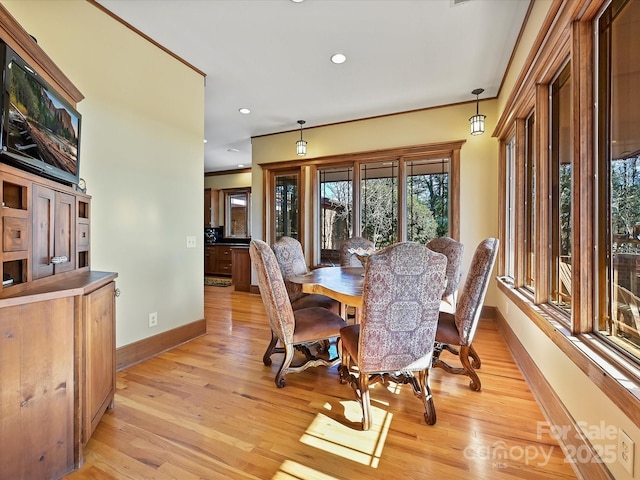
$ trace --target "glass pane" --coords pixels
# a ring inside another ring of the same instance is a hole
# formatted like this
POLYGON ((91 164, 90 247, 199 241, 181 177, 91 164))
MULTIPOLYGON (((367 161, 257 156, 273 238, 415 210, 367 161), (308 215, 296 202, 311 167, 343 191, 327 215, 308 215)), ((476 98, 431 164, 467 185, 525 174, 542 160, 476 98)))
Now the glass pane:
POLYGON ((227 196, 227 206, 228 212, 227 214, 226 225, 228 229, 226 233, 226 237, 247 238, 250 236, 249 230, 250 226, 249 214, 250 210, 250 194, 247 192, 242 192, 240 193, 229 193, 227 196))
POLYGON ((551 192, 550 219, 550 260, 549 283, 549 302, 569 312, 571 308, 572 284, 571 255, 572 195, 572 158, 571 149, 572 143, 570 122, 571 118, 571 94, 570 67, 568 64, 551 86, 551 147, 550 188, 551 192))
POLYGON ((599 179, 600 217, 606 217, 607 221, 598 231, 599 247, 599 296, 600 300, 597 331, 629 353, 640 359, 640 116, 640 97, 636 92, 640 79, 640 44, 637 40, 637 26, 640 22, 640 2, 626 2, 614 1, 603 16, 600 25, 599 65, 600 101, 606 106, 600 110, 599 135, 603 149, 599 151, 599 179))
POLYGON ((534 290, 535 272, 535 251, 536 239, 535 232, 536 210, 535 205, 536 191, 535 158, 536 160, 535 143, 535 117, 533 113, 528 118, 526 122, 525 181, 525 238, 525 274, 524 283, 530 290, 534 290))
POLYGON ((324 265, 340 265, 340 248, 341 242, 353 236, 352 214, 353 204, 353 167, 341 167, 319 170, 320 213, 320 248, 321 254, 320 263, 324 265))
POLYGON ((299 240, 299 229, 298 225, 299 219, 299 197, 298 174, 286 174, 275 176, 274 188, 275 208, 274 217, 275 239, 276 241, 285 235, 299 240))
POLYGON ((372 240, 377 248, 381 248, 397 242, 398 234, 398 161, 386 161, 385 162, 369 163, 360 166, 360 196, 361 236, 372 240))
POLYGON ((434 238, 449 235, 449 170, 450 162, 448 158, 406 162, 406 180, 407 202, 406 208, 407 230, 407 240, 421 243, 425 243, 434 238))
POLYGON ((506 248, 505 255, 505 270, 504 275, 509 278, 514 279, 515 251, 516 247, 515 240, 516 184, 515 149, 515 135, 505 146, 505 221, 506 248))

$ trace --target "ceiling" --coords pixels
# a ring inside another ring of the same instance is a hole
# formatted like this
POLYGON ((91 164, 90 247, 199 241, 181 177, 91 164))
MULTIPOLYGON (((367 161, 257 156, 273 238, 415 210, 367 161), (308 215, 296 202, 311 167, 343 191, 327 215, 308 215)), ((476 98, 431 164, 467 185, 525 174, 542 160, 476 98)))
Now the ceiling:
POLYGON ((405 111, 474 100, 471 90, 485 88, 480 98, 496 97, 529 5, 529 0, 113 0, 96 0, 105 8, 187 62, 206 74, 204 172, 210 172, 247 167, 251 165, 251 137, 299 129, 298 120, 306 120, 304 128, 405 111), (347 56, 346 62, 338 65, 331 63, 330 56, 339 52, 347 56), (251 109, 250 115, 238 113, 242 106, 251 109))

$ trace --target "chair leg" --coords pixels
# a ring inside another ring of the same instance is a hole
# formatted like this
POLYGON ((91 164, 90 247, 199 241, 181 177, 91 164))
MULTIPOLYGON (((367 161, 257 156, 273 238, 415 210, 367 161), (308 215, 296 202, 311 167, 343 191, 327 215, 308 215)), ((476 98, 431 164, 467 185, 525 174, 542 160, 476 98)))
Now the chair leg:
POLYGON ((362 427, 363 431, 368 431, 371 427, 372 420, 371 417, 370 396, 369 391, 369 375, 361 371, 358 378, 360 398, 359 399, 362 407, 363 415, 362 427))
POLYGON ((420 397, 422 400, 425 408, 425 412, 424 416, 425 420, 428 425, 434 425, 437 419, 435 405, 430 387, 429 374, 429 369, 413 373, 417 378, 421 394, 420 397))
POLYGON ((277 344, 278 338, 274 333, 275 332, 271 331, 271 340, 263 356, 263 362, 265 366, 270 366, 272 363, 271 356, 274 352, 276 344, 277 344))
POLYGON ((339 346, 341 353, 341 364, 338 369, 339 373, 339 381, 342 385, 348 383, 350 374, 351 358, 349 351, 345 347, 343 342, 339 341, 340 345, 339 346))
POLYGON ((286 385, 284 378, 292 362, 294 355, 295 350, 293 346, 289 344, 284 345, 284 350, 285 356, 283 362, 276 376, 275 381, 277 387, 282 388, 286 385))
POLYGON ((469 386, 474 391, 481 391, 481 382, 478 376, 473 367, 469 358, 470 350, 470 346, 460 346, 460 360, 464 370, 464 374, 470 377, 471 380, 469 386))
POLYGON ((477 370, 481 368, 481 360, 478 354, 474 348, 472 343, 469 347, 469 356, 472 360, 471 364, 475 370, 477 370))

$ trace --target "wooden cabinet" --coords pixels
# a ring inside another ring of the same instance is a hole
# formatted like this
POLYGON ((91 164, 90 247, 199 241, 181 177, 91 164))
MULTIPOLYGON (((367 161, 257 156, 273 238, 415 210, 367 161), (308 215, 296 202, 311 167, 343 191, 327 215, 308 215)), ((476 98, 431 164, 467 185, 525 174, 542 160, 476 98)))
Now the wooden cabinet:
POLYGON ((218 275, 232 275, 232 247, 229 245, 211 245, 205 247, 205 274, 218 275))
POLYGON ((219 227, 219 190, 215 189, 208 188, 204 190, 204 227, 219 227))
POLYGON ((249 247, 232 247, 232 282, 236 291, 243 291, 248 292, 250 291, 251 277, 251 264, 249 252, 249 247))
POLYGON ((87 294, 82 297, 82 323, 84 343, 82 372, 84 392, 83 401, 83 417, 82 444, 85 446, 106 410, 112 406, 116 388, 115 330, 115 282, 112 281, 96 290, 87 294))
POLYGON ((55 282, 33 282, 17 296, 0 298, 0 375, 0 445, 0 479, 57 479, 78 467, 82 462, 83 448, 106 409, 112 405, 115 388, 115 273, 84 271, 65 276, 55 282))

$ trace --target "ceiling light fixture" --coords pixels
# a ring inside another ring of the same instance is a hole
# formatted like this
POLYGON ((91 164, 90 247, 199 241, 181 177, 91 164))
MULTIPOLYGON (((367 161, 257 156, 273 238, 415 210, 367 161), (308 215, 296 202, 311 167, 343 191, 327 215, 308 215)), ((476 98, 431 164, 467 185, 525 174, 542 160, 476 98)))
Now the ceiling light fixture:
POLYGON ((241 108, 240 107, 238 111, 243 114, 248 114, 252 111, 248 108, 244 107, 241 108))
POLYGON ((237 167, 239 168, 243 168, 244 166, 244 164, 238 164, 237 167))
POLYGON ((331 56, 331 62, 335 64, 341 64, 345 62, 346 61, 346 57, 344 54, 340 53, 337 53, 331 56))
POLYGON ((307 152, 307 142, 303 140, 303 136, 302 129, 303 131, 303 126, 306 122, 303 120, 298 120, 297 122, 300 126, 300 138, 301 139, 296 142, 296 151, 298 156, 305 156, 307 152))
POLYGON ((485 120, 486 116, 479 114, 479 101, 478 96, 484 92, 484 89, 480 88, 476 88, 471 93, 476 96, 476 115, 469 118, 471 130, 471 135, 479 135, 484 133, 485 129, 485 120))

